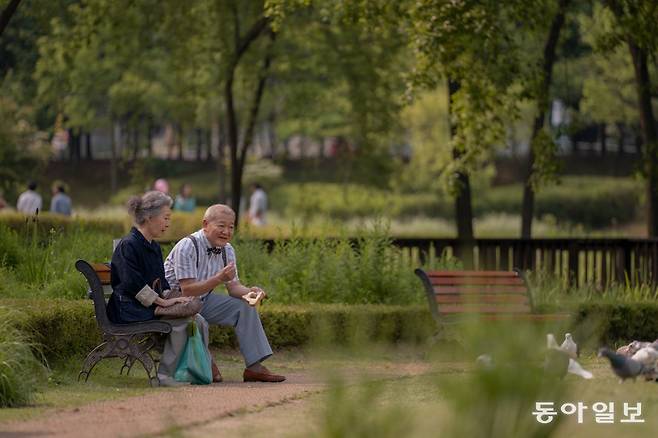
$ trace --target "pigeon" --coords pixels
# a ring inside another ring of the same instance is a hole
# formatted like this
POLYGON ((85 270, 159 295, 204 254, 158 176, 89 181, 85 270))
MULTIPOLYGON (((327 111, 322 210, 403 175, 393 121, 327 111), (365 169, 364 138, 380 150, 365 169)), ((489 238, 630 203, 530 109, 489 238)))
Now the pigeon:
POLYGON ((648 342, 643 342, 635 340, 629 344, 621 347, 617 349, 617 353, 627 357, 631 357, 639 350, 648 346, 651 346, 652 344, 648 342))
POLYGON ((638 375, 648 371, 642 363, 619 354, 612 351, 607 348, 600 348, 598 355, 600 357, 606 356, 610 362, 613 372, 619 377, 621 382, 629 378, 636 379, 638 375))
POLYGON ((567 371, 572 374, 577 375, 584 378, 585 379, 592 379, 594 375, 590 372, 583 369, 581 365, 576 361, 575 360, 570 358, 569 360, 568 367, 567 371))
POLYGON ((560 349, 568 353, 572 359, 576 359, 578 356, 578 346, 574 341, 570 333, 566 333, 564 341, 560 347, 560 349))
POLYGON ((646 366, 654 366, 658 360, 658 351, 651 347, 644 347, 637 351, 631 358, 631 359, 641 363, 646 366))
POLYGON ((547 336, 547 348, 550 349, 559 349, 559 347, 555 338, 553 334, 552 333, 548 333, 547 336))
POLYGON ((631 359, 636 361, 640 363, 644 366, 645 370, 643 373, 646 380, 653 380, 657 378, 658 372, 658 351, 650 347, 646 347, 639 350, 635 353, 631 359))
MULTIPOLYGON (((547 350, 544 363, 544 371, 547 375, 558 378, 563 378, 569 373, 577 375, 586 379, 590 379, 594 376, 589 372, 583 369, 581 365, 572 358, 570 352, 558 345, 553 334, 549 333, 547 336, 547 350)), ((571 340, 570 334, 567 334, 568 338, 572 342, 575 347, 576 343, 571 340)))
POLYGON ((487 354, 482 354, 476 358, 476 366, 481 369, 486 370, 491 370, 494 368, 494 364, 493 360, 491 356, 487 354))

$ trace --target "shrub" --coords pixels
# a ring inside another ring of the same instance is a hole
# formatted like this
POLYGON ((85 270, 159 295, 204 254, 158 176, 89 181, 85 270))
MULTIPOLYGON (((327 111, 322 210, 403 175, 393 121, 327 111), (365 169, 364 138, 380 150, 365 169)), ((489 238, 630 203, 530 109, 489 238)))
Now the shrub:
MULTIPOLYGON (((378 304, 409 304, 423 302, 422 286, 413 273, 418 261, 409 257, 401 250, 393 246, 385 233, 374 231, 359 238, 355 247, 348 238, 326 239, 308 239, 294 238, 283 241, 277 241, 271 254, 267 253, 262 242, 243 240, 235 243, 238 259, 239 275, 245 284, 257 284, 267 291, 273 302, 286 304, 313 303, 378 304)), ((454 265, 450 259, 431 259, 429 268, 433 269, 454 265)))
MULTIPOLYGON (((419 216, 453 218, 453 199, 445 194, 428 192, 422 193, 405 193, 355 184, 315 183, 290 183, 280 185, 271 191, 272 208, 285 216, 307 222, 316 216, 344 220, 349 218, 382 216, 392 218, 405 219, 419 216)), ((642 190, 638 182, 630 178, 594 177, 563 177, 561 184, 542 188, 536 196, 535 217, 550 216, 563 223, 580 224, 588 228, 603 227, 628 222, 636 218, 642 190)), ((522 201, 522 186, 517 184, 473 190, 473 213, 478 217, 494 213, 520 214, 522 201)))
POLYGON ((72 218, 46 212, 38 214, 38 218, 35 222, 34 217, 28 217, 20 213, 4 213, 0 215, 0 223, 22 235, 28 234, 31 235, 34 227, 36 227, 39 239, 45 239, 53 229, 58 233, 64 233, 84 231, 91 232, 99 232, 116 236, 120 236, 124 234, 129 225, 128 219, 104 218, 94 218, 74 217, 72 218))
POLYGON ((0 266, 14 267, 19 263, 20 257, 20 240, 17 233, 4 224, 0 223, 0 266))
POLYGON ((0 305, 0 407, 15 407, 25 405, 31 402, 37 384, 45 374, 45 367, 35 356, 34 352, 39 352, 34 344, 27 341, 27 337, 15 327, 16 312, 0 305))
MULTIPOLYGON (((303 346, 318 340, 329 343, 378 342, 422 342, 428 338, 434 326, 429 313, 425 306, 389 306, 373 305, 355 306, 333 305, 283 306, 265 304, 260 309, 261 319, 272 348, 303 346)), ((100 332, 96 325, 92 302, 88 300, 38 300, 14 299, 1 301, 3 305, 21 310, 17 325, 28 335, 31 342, 42 346, 43 352, 48 359, 57 359, 86 354, 101 341, 100 332)), ((210 341, 212 347, 237 347, 234 329, 211 326, 210 341)))
POLYGON ((654 341, 658 336, 658 302, 620 303, 592 302, 579 304, 575 310, 574 324, 576 328, 575 337, 595 348, 601 345, 616 345, 627 344, 633 340, 654 341))

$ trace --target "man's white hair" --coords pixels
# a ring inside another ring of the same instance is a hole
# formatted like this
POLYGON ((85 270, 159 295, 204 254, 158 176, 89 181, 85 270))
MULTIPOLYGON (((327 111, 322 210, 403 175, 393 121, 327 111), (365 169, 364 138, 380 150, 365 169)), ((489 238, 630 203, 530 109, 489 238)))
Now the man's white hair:
POLYGON ((235 220, 235 214, 234 210, 230 207, 224 204, 213 204, 205 211, 203 219, 208 222, 213 222, 218 220, 221 215, 226 214, 230 214, 235 220))

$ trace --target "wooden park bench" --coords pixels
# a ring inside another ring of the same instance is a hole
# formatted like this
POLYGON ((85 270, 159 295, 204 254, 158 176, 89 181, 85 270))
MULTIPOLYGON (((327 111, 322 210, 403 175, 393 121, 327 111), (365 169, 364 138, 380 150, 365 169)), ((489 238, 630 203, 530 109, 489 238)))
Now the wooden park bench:
POLYGON ((90 297, 93 301, 96 321, 102 333, 103 341, 88 354, 78 377, 79 381, 84 374, 86 382, 95 365, 103 359, 117 357, 125 360, 120 372, 121 375, 126 368, 129 373, 135 361, 140 361, 147 373, 151 386, 158 386, 159 382, 157 376, 156 361, 150 352, 161 352, 164 345, 165 336, 171 332, 171 326, 167 321, 156 320, 126 324, 115 324, 110 321, 106 313, 106 301, 103 286, 110 286, 110 269, 109 264, 99 263, 89 263, 83 260, 79 260, 75 263, 76 269, 83 274, 89 285, 90 297))
POLYGON ((532 295, 525 278, 518 270, 510 271, 434 271, 426 272, 419 268, 414 272, 422 281, 432 315, 438 326, 445 323, 455 322, 463 315, 477 316, 486 320, 531 320, 540 321, 563 320, 570 316, 566 314, 545 314, 533 313, 532 295))

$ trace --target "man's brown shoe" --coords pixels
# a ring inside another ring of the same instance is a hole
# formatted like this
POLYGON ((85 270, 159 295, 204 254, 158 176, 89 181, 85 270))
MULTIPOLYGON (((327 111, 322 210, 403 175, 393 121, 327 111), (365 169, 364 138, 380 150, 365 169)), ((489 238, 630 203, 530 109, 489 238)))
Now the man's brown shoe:
POLYGON ((211 363, 212 367, 212 381, 216 383, 224 381, 221 374, 214 360, 214 358, 211 363))
POLYGON ((286 379, 284 376, 271 373, 267 368, 264 368, 264 372, 258 372, 247 369, 244 370, 243 377, 243 382, 281 382, 286 379))

